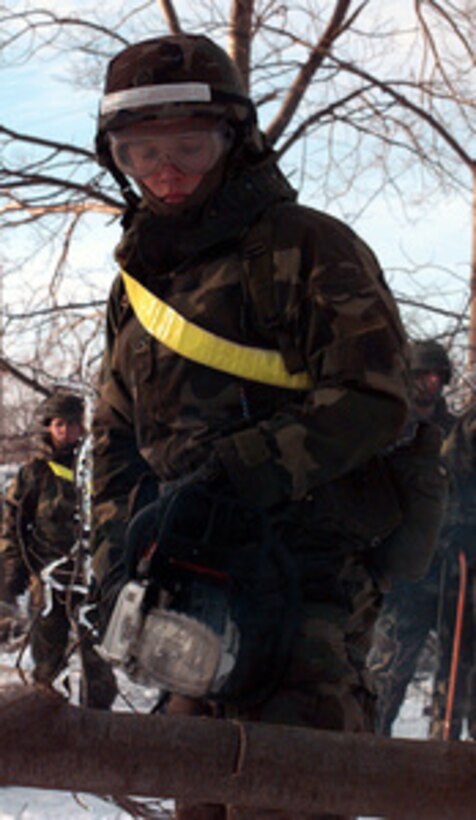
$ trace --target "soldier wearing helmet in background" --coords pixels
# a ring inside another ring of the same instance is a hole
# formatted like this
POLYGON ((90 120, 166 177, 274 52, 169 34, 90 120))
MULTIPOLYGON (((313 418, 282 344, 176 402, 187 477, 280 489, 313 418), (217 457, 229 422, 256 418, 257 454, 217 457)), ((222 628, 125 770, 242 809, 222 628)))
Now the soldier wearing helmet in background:
POLYGON ((436 739, 458 740, 465 736, 476 741, 476 406, 472 403, 459 418, 444 443, 442 451, 450 472, 451 482, 450 501, 442 536, 446 564, 439 633, 438 637, 440 648, 432 698, 430 736, 436 739), (454 673, 451 668, 455 644, 458 601, 462 593, 462 624, 459 636, 459 651, 455 653, 454 673), (450 694, 454 675, 454 696, 450 694))
MULTIPOLYGON (((66 665, 72 614, 78 596, 69 594, 69 584, 84 584, 84 579, 73 552, 82 540, 79 509, 81 501, 75 479, 75 462, 78 448, 84 433, 84 401, 79 395, 58 389, 39 406, 40 438, 37 450, 30 461, 23 465, 8 489, 3 516, 0 546, 4 576, 4 592, 7 602, 12 604, 30 585, 32 601, 33 617, 30 634, 34 682, 50 687, 66 665), (48 570, 54 564, 58 566, 49 579, 48 570)), ((81 700, 85 705, 108 709, 116 695, 115 678, 109 667, 101 660, 93 649, 88 635, 82 635, 80 645, 83 667, 83 679, 81 683, 81 700)))
MULTIPOLYGON (((299 587, 300 611, 297 629, 284 628, 288 645, 275 648, 283 663, 270 656, 268 680, 248 688, 245 698, 214 683, 209 695, 194 697, 172 686, 167 707, 169 714, 224 714, 256 720, 338 730, 371 731, 374 700, 364 664, 371 627, 381 599, 379 576, 385 573, 385 557, 376 546, 401 522, 402 510, 381 454, 403 428, 407 411, 406 343, 398 312, 373 253, 351 229, 330 216, 299 205, 256 121, 256 113, 235 66, 221 49, 205 37, 183 34, 152 39, 127 48, 109 64, 98 126, 98 157, 120 184, 129 207, 124 216, 124 235, 115 255, 122 270, 112 287, 108 306, 107 343, 94 422, 93 562, 97 616, 103 631, 112 606, 131 577, 145 583, 144 610, 150 605, 150 576, 159 586, 180 569, 183 585, 166 592, 179 597, 187 583, 208 590, 211 597, 243 597, 263 571, 278 540, 288 561, 299 587), (274 533, 265 552, 260 535, 274 533)), ((178 818, 262 817, 250 809, 179 805, 178 818)), ((267 647, 254 644, 238 601, 236 608, 243 648, 235 667, 258 664, 267 647)))
POLYGON ((412 384, 412 411, 414 416, 420 420, 427 419, 439 425, 446 436, 455 422, 455 417, 448 409, 446 401, 442 394, 443 388, 450 383, 452 369, 448 354, 443 345, 434 340, 425 340, 416 342, 410 346, 410 365, 412 384))
MULTIPOLYGON (((377 727, 379 732, 389 736, 404 699, 407 687, 414 676, 419 658, 431 631, 437 630, 446 562, 441 539, 440 548, 436 553, 426 576, 416 583, 401 580, 395 583, 386 596, 382 610, 376 625, 373 644, 369 659, 378 695, 378 714, 377 727)), ((451 364, 445 348, 433 339, 415 342, 410 349, 410 364, 412 381, 410 427, 417 421, 430 421, 440 427, 445 437, 449 434, 457 419, 449 410, 442 389, 449 384, 451 377, 451 364)))

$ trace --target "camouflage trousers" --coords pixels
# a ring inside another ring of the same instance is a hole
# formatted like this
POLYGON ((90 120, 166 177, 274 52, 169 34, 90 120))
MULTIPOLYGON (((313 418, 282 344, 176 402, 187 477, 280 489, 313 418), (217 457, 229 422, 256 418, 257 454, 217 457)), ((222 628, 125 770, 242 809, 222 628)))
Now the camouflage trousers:
MULTIPOLYGON (((434 564, 430 577, 416 583, 398 582, 385 598, 383 607, 375 628, 373 644, 369 657, 369 664, 378 698, 376 728, 379 733, 389 736, 404 699, 407 687, 414 677, 420 655, 431 630, 437 630, 438 647, 431 710, 430 737, 442 739, 448 693, 455 624, 459 579, 455 561, 450 558, 446 566, 442 561, 434 564)), ((451 740, 460 737, 464 718, 467 719, 470 735, 473 731, 476 738, 476 666, 474 662, 475 653, 476 593, 473 575, 470 570, 464 614, 459 663, 450 733, 451 740)))
MULTIPOLYGON (((468 574, 457 670, 452 711, 449 717, 449 740, 459 740, 465 727, 471 740, 476 738, 476 568, 468 568, 468 574)), ((447 707, 455 631, 458 590, 458 578, 454 574, 449 580, 445 591, 444 610, 445 615, 440 631, 440 649, 438 666, 436 671, 431 711, 430 736, 435 739, 443 739, 447 707)))
POLYGON ((431 630, 436 628, 438 616, 439 598, 438 584, 424 580, 416 583, 404 582, 395 583, 392 591, 386 594, 382 610, 375 626, 374 636, 371 650, 369 654, 369 666, 378 698, 377 705, 376 732, 390 737, 392 725, 398 714, 404 699, 407 687, 414 676, 419 657, 431 630))
MULTIPOLYGON (((33 677, 36 682, 50 685, 67 664, 67 657, 71 626, 69 609, 62 596, 54 592, 50 611, 43 615, 43 607, 39 606, 33 618, 30 636, 32 657, 34 662, 33 677)), ((114 673, 106 662, 95 652, 91 639, 86 631, 80 628, 78 632, 79 643, 78 647, 81 658, 82 670, 80 688, 80 703, 91 708, 109 709, 117 694, 117 687, 114 673)))
MULTIPOLYGON (((224 716, 230 718, 320 729, 357 732, 373 731, 375 699, 366 668, 366 661, 374 625, 382 600, 381 592, 369 574, 361 557, 351 556, 343 562, 339 573, 326 586, 327 593, 322 592, 322 600, 305 601, 300 628, 289 664, 279 687, 265 702, 253 708, 225 707, 224 716)), ((266 811, 236 806, 192 805, 177 804, 177 820, 260 820, 268 817, 274 820, 308 820, 340 819, 337 815, 319 814, 305 815, 279 811, 266 811)), ((205 704, 178 696, 172 696, 167 712, 171 714, 196 714, 211 713, 205 704)))

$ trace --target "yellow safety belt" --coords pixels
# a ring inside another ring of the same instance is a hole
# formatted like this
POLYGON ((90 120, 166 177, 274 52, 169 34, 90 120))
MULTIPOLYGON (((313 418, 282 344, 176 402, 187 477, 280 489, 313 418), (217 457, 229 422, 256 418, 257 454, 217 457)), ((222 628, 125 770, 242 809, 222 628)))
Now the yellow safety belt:
POLYGON ((48 464, 52 471, 55 475, 64 479, 71 482, 74 482, 74 475, 73 471, 65 466, 54 461, 48 461, 48 464))
POLYGON ((121 271, 122 276, 130 303, 138 320, 145 330, 170 349, 186 358, 207 366, 245 379, 290 389, 303 390, 312 387, 311 378, 307 372, 291 374, 286 370, 281 352, 242 345, 223 338, 203 329, 186 319, 169 305, 153 294, 125 271, 121 271))

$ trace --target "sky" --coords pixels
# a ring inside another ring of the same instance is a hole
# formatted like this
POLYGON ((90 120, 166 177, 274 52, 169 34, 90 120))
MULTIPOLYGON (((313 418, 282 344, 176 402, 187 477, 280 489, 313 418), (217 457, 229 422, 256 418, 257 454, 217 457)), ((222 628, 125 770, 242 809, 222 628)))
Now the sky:
MULTIPOLYGON (((419 218, 410 224, 404 220, 396 200, 389 189, 384 197, 379 195, 352 225, 376 253, 391 285, 397 292, 408 291, 409 279, 401 273, 410 267, 425 267, 415 284, 415 297, 421 299, 438 289, 442 292, 436 301, 441 307, 460 308, 469 278, 471 243, 471 213, 467 200, 450 192, 446 197, 436 196, 418 206, 419 218), (456 273, 459 279, 448 276, 448 272, 456 273)), ((34 59, 13 67, 1 66, 2 123, 18 131, 30 131, 40 136, 76 141, 87 146, 93 145, 96 116, 99 95, 97 91, 73 89, 65 83, 61 68, 68 56, 55 54, 51 59, 34 59)), ((96 218, 81 228, 73 248, 72 269, 75 275, 70 284, 70 293, 78 293, 80 280, 86 290, 92 283, 105 297, 114 274, 113 248, 120 234, 117 222, 96 218)), ((21 297, 23 285, 17 277, 10 277, 4 298, 13 306, 21 297)), ((47 281, 49 259, 40 255, 31 263, 36 282, 47 281)), ((78 0, 48 0, 40 6, 64 13, 78 7, 78 0)), ((3 248, 3 254, 15 256, 17 238, 10 236, 3 248)), ((318 208, 323 206, 318 197, 305 192, 300 201, 318 208)), ((385 9, 403 9, 402 0, 385 0, 385 9)), ((351 189, 344 204, 348 212, 352 211, 353 193, 351 189)), ((330 206, 330 210, 337 216, 342 216, 342 211, 330 206)), ((408 206, 412 206, 410 192, 408 206)))

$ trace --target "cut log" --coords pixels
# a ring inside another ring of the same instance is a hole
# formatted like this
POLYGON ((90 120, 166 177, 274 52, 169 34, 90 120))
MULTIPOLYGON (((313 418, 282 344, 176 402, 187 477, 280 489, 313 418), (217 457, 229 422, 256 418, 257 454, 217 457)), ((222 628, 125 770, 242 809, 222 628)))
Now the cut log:
POLYGON ((472 820, 476 815, 476 746, 470 743, 404 740, 288 727, 203 718, 103 712, 69 705, 60 696, 44 694, 32 688, 16 686, 0 693, 2 740, 0 755, 0 785, 149 797, 178 798, 183 801, 237 804, 287 811, 300 816, 306 813, 324 812, 411 819, 472 820))

